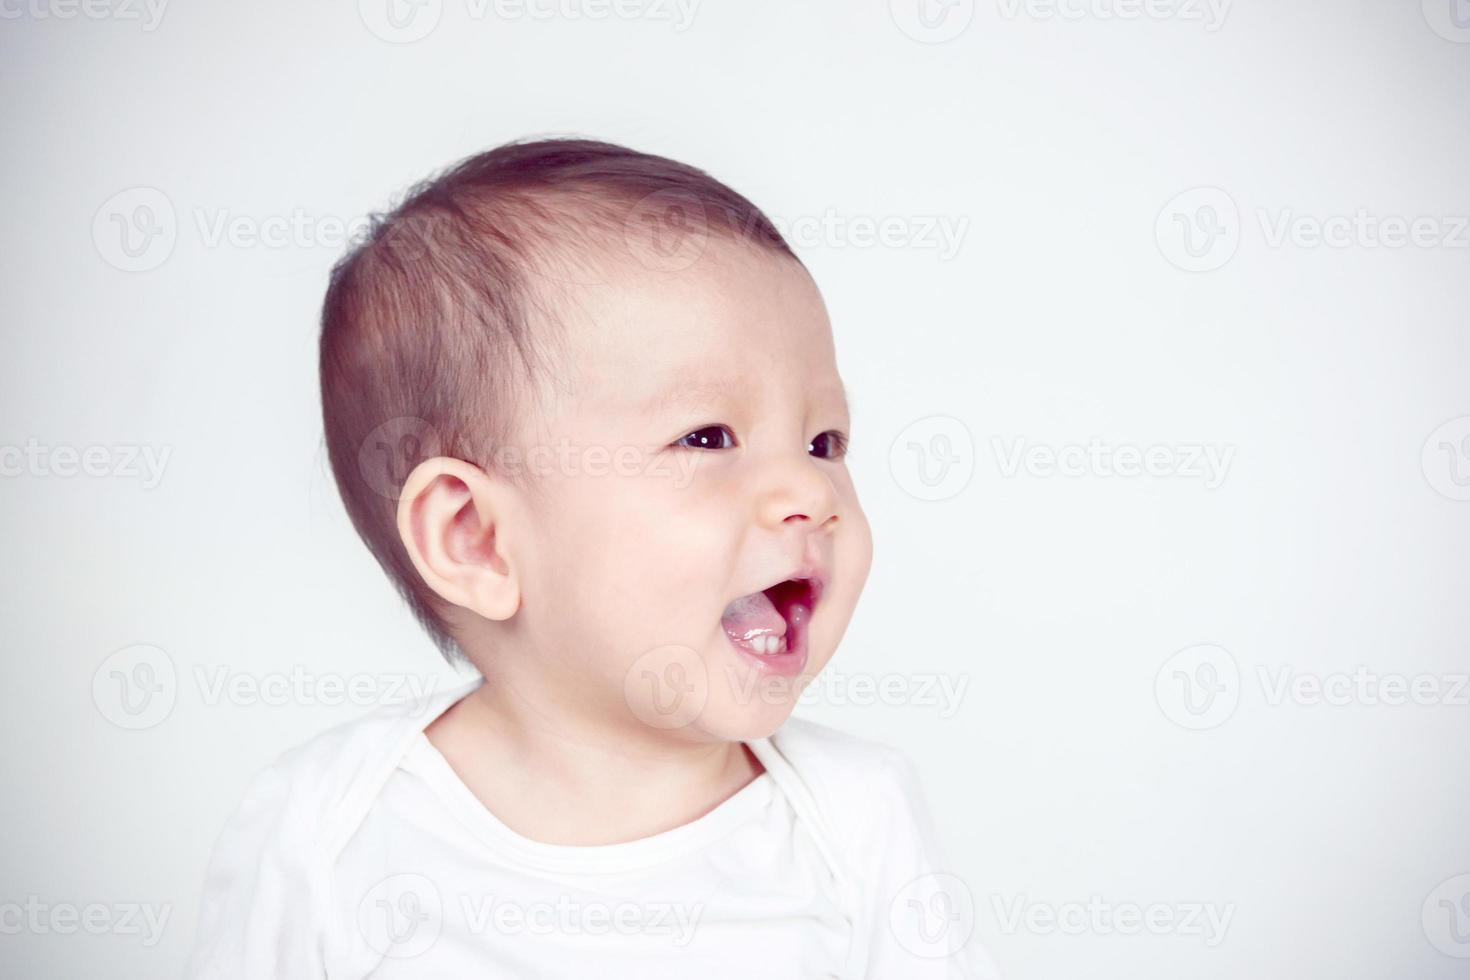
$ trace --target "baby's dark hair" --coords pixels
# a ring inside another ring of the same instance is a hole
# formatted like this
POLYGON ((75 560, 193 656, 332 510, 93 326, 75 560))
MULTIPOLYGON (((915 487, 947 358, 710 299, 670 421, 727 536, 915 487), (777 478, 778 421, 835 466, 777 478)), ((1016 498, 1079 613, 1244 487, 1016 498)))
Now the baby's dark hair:
POLYGON ((413 186, 391 212, 372 215, 368 231, 332 269, 322 312, 319 363, 325 444, 335 480, 354 527, 445 658, 453 662, 464 654, 445 617, 445 603, 422 581, 399 537, 396 514, 403 482, 419 462, 440 455, 462 459, 523 486, 522 473, 496 466, 496 449, 506 445, 542 396, 567 386, 562 335, 552 311, 554 295, 579 278, 569 270, 619 258, 665 272, 675 271, 716 235, 797 259, 768 217, 741 195, 697 168, 606 142, 575 139, 514 141, 466 159, 413 186))

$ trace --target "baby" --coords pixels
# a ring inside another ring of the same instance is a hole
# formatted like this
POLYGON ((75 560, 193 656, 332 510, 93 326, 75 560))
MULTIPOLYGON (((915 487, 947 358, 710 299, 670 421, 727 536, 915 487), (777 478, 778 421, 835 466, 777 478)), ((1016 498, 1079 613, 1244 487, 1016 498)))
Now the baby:
POLYGON ((973 928, 973 897, 944 863, 912 764, 896 749, 788 715, 841 640, 870 569, 872 538, 845 462, 850 418, 824 303, 810 276, 766 216, 736 192, 693 167, 604 142, 552 140, 501 145, 417 186, 333 271, 323 310, 319 360, 326 444, 340 493, 355 527, 444 655, 477 671, 475 682, 418 704, 387 707, 307 741, 258 774, 214 849, 190 978, 727 977, 955 978, 992 975, 973 928))

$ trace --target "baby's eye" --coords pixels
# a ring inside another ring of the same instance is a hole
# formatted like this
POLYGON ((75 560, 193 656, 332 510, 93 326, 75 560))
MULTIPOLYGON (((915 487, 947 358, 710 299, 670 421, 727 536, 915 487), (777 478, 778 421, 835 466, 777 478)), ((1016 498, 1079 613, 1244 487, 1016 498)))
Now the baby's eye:
POLYGON ((689 433, 677 440, 673 445, 691 448, 712 449, 734 448, 734 436, 730 429, 723 425, 714 425, 700 428, 689 433), (728 446, 723 440, 728 435, 728 446))
POLYGON ((809 446, 809 451, 820 458, 837 460, 845 457, 848 446, 848 440, 846 435, 835 430, 829 430, 818 435, 809 446))

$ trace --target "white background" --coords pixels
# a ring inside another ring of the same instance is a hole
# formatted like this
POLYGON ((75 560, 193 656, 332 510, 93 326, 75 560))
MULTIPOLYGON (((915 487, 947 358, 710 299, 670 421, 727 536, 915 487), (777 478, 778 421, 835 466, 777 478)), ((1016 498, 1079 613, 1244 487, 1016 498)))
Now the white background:
POLYGON ((829 305, 856 417, 851 464, 877 539, 874 570, 831 677, 894 678, 888 704, 863 704, 831 687, 801 713, 905 748, 918 763, 953 865, 974 896, 975 930, 1010 978, 1447 978, 1470 970, 1470 906, 1451 928, 1470 870, 1469 708, 1454 679, 1470 670, 1470 235, 1454 221, 1470 213, 1470 28, 1457 29, 1455 0, 1180 3, 1036 2, 918 3, 712 0, 682 9, 633 2, 602 18, 591 8, 428 0, 396 35, 381 3, 169 3, 156 21, 142 6, 3 0, 0 63, 5 95, 0 386, 4 547, 0 907, 145 904, 170 914, 157 942, 118 926, 98 935, 5 927, 0 968, 8 977, 177 976, 190 942, 206 856, 250 773, 290 745, 368 708, 294 695, 276 706, 212 693, 218 679, 448 674, 348 525, 325 466, 315 380, 316 317, 342 222, 360 217, 434 169, 513 137, 578 134, 621 142, 708 168, 790 228, 829 305), (1013 450, 1062 452, 1096 439, 1104 449, 1164 447, 1170 474, 1126 476, 1091 462, 1067 476, 1013 450), (1434 704, 1375 704, 1376 687, 1346 689, 1345 705, 1277 691, 1278 680, 1353 674, 1435 688, 1434 704), (106 692, 139 643, 173 676, 143 728, 106 692), (159 480, 109 454, 104 475, 65 475, 16 455, 119 446, 169 454, 159 480), (1092 920, 1053 930, 1043 916, 1085 904, 1163 906, 1175 928, 1131 934, 1092 920), (1426 244, 1396 246, 1339 220, 1428 218, 1426 244), (967 685, 952 713, 922 697, 924 677, 967 685), (1190 446, 1230 453, 1219 480, 1189 472, 1190 446), (1223 937, 1183 922, 1193 904, 1231 916, 1223 937), (271 244, 249 234, 296 217, 303 241, 271 244), (117 220, 164 230, 128 257, 117 220), (934 221, 965 229, 952 252, 924 233, 934 221), (889 219, 889 244, 869 242, 860 224, 889 219), (1313 224, 1347 231, 1336 246, 1313 241, 1313 224))

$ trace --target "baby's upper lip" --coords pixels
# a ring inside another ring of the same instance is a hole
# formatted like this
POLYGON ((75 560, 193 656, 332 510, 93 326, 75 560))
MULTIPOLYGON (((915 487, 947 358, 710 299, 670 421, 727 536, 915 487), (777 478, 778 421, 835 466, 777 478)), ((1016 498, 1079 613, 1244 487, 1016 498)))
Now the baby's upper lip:
POLYGON ((764 591, 789 580, 805 580, 809 585, 811 603, 814 607, 820 598, 827 584, 828 574, 823 567, 813 562, 803 562, 781 577, 769 581, 764 585, 741 595, 764 591))

